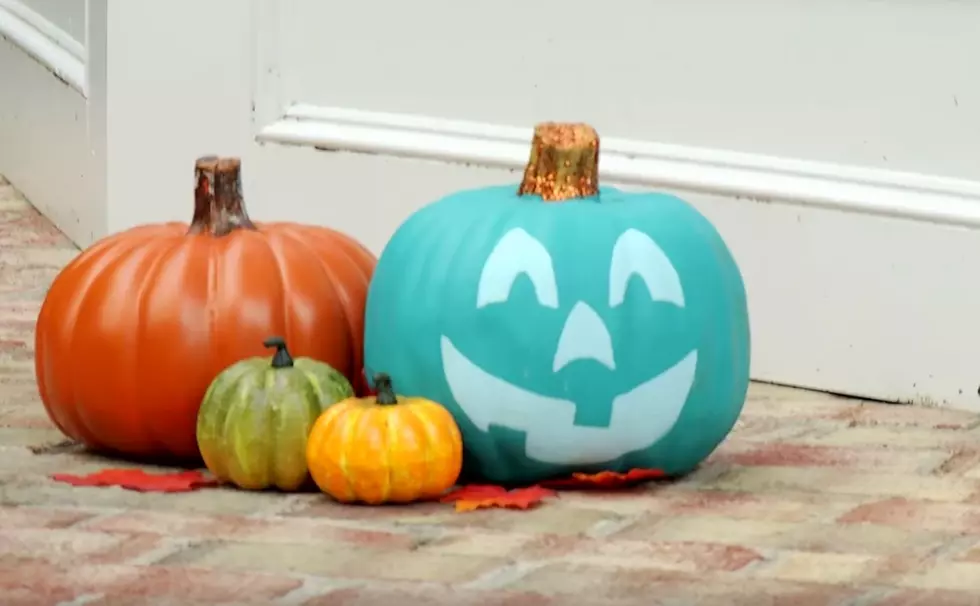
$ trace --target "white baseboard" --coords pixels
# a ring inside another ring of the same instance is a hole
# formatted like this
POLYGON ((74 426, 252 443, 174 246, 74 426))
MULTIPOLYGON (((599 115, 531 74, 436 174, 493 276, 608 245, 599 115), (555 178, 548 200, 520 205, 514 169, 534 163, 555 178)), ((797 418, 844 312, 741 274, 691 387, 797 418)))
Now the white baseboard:
MULTIPOLYGON (((609 182, 666 188, 787 203, 951 225, 980 226, 980 183, 967 180, 724 151, 603 137, 600 173, 609 182)), ((512 169, 523 168, 527 158, 532 129, 418 116, 299 104, 290 107, 282 118, 258 131, 258 141, 411 158, 512 169)))
MULTIPOLYGON (((980 283, 975 279, 980 250, 980 182, 609 138, 603 138, 600 171, 606 181, 675 191, 696 205, 718 228, 738 259, 747 285, 753 333, 752 375, 754 379, 889 401, 980 410, 980 376, 976 348, 980 340, 980 283)), ((289 212, 372 237, 418 204, 459 187, 517 180, 528 154, 531 129, 297 104, 257 133, 258 142, 287 145, 265 145, 256 160, 275 183, 260 186, 256 209, 270 215, 287 212, 286 206, 271 207, 271 200, 289 200, 289 212), (313 150, 360 153, 323 155, 313 150)))
POLYGON ((84 96, 86 92, 86 52, 83 44, 36 12, 21 0, 0 0, 0 37, 6 38, 48 69, 53 75, 84 96))

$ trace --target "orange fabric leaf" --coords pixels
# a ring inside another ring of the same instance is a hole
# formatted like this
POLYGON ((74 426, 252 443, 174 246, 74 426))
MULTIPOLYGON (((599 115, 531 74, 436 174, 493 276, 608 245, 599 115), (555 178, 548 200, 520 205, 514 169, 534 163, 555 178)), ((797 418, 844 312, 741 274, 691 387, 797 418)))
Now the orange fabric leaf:
POLYGON ((443 496, 439 501, 445 503, 454 502, 456 512, 466 512, 484 508, 505 508, 527 510, 537 505, 546 498, 558 496, 555 491, 536 485, 531 487, 508 490, 500 486, 488 485, 468 485, 453 491, 443 496))
POLYGON ((663 470, 634 468, 625 473, 605 471, 594 474, 574 473, 571 477, 551 480, 543 482, 540 484, 548 488, 563 490, 611 489, 624 488, 648 481, 667 477, 663 470))
POLYGON ((51 476, 53 480, 70 484, 76 486, 118 486, 125 489, 143 492, 185 492, 194 490, 198 488, 214 486, 218 484, 217 480, 205 476, 201 471, 195 470, 179 472, 155 474, 150 474, 138 469, 107 469, 83 476, 68 474, 55 474, 51 476))

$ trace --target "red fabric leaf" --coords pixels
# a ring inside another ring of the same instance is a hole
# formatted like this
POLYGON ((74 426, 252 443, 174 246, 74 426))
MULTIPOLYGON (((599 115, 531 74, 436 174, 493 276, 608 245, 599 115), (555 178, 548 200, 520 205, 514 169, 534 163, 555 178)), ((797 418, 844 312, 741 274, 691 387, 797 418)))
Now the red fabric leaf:
POLYGON ((571 477, 545 481, 540 484, 548 488, 562 490, 615 489, 628 487, 651 480, 664 478, 666 475, 662 470, 634 468, 625 473, 605 471, 594 474, 574 473, 571 477))
POLYGON ((143 492, 185 492, 194 490, 198 488, 214 486, 218 484, 217 480, 205 476, 201 471, 195 470, 179 472, 156 474, 149 474, 142 470, 136 469, 106 469, 101 471, 82 476, 67 474, 55 474, 51 476, 53 480, 70 484, 76 486, 118 486, 125 489, 143 492))
POLYGON ((514 489, 509 491, 503 487, 491 485, 470 485, 462 487, 443 496, 440 501, 445 503, 454 502, 456 512, 467 512, 482 508, 491 508, 495 507, 526 510, 538 505, 543 499, 558 496, 555 491, 537 485, 525 488, 514 489))

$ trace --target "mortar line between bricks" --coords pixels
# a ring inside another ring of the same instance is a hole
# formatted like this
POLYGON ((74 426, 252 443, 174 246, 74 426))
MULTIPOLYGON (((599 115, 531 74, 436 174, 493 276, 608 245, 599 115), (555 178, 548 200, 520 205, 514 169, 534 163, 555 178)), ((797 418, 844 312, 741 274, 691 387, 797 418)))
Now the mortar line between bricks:
POLYGON ((870 587, 865 592, 860 595, 845 600, 838 606, 873 606, 894 595, 901 593, 901 589, 886 587, 870 587))
MULTIPOLYGON (((369 520, 348 520, 334 519, 318 516, 303 517, 284 515, 280 513, 258 512, 244 515, 244 518, 260 520, 274 524, 278 522, 288 522, 292 520, 311 520, 331 528, 346 530, 388 533, 409 538, 418 538, 432 540, 447 537, 463 537, 472 534, 467 528, 447 528, 434 524, 409 524, 403 525, 396 522, 380 522, 369 520)), ((106 531, 96 528, 100 522, 122 515, 145 513, 152 515, 159 514, 180 516, 180 512, 123 509, 89 508, 88 513, 102 512, 89 518, 83 519, 65 527, 87 532, 95 532, 113 535, 126 534, 140 534, 135 532, 106 531)), ((184 537, 193 541, 191 546, 214 540, 224 540, 219 538, 211 537, 206 541, 192 537, 184 537)), ((49 510, 76 512, 82 508, 53 507, 49 510)), ((212 513, 190 514, 205 519, 221 515, 212 513)), ((494 531, 490 534, 510 535, 515 533, 494 531)))
POLYGON ((645 517, 645 513, 636 513, 638 514, 627 515, 615 520, 601 520, 597 522, 584 533, 585 536, 595 539, 605 539, 631 526, 645 517))
POLYGON ((164 537, 163 543, 156 547, 131 558, 125 562, 127 565, 140 566, 147 566, 154 565, 187 549, 196 546, 199 541, 188 538, 164 537))
POLYGON ((108 520, 114 517, 127 514, 133 511, 123 508, 65 507, 53 506, 51 507, 40 505, 36 508, 52 511, 91 513, 90 517, 79 520, 65 527, 77 530, 91 532, 101 532, 103 531, 93 530, 90 526, 96 525, 103 521, 108 520))
POLYGON ((774 565, 778 562, 780 554, 786 550, 772 548, 753 548, 752 551, 759 555, 761 559, 756 559, 738 569, 728 572, 736 577, 752 577, 754 573, 760 569, 764 570, 774 565))
POLYGON ((105 593, 94 593, 90 594, 84 594, 76 597, 70 600, 62 601, 57 603, 56 606, 82 606, 106 598, 105 593))
POLYGON ((511 561, 495 569, 491 570, 468 582, 461 584, 462 588, 474 590, 488 590, 499 589, 523 579, 527 575, 555 561, 551 559, 529 562, 511 561))
POLYGON ((359 580, 351 580, 305 575, 292 574, 288 576, 302 580, 302 585, 275 600, 276 606, 301 606, 310 600, 343 589, 364 587, 366 582, 359 580))
POLYGON ((980 540, 976 535, 964 534, 942 543, 925 554, 922 559, 932 558, 938 561, 943 561, 964 553, 975 547, 980 540))
POLYGON ((251 515, 258 517, 264 517, 271 516, 282 517, 295 512, 298 509, 307 504, 306 495, 289 495, 275 505, 271 505, 265 509, 255 512, 251 515))
POLYGON ((267 521, 271 522, 288 521, 294 519, 305 519, 314 520, 332 527, 357 530, 380 530, 358 521, 339 520, 318 516, 295 516, 289 515, 296 506, 287 496, 286 502, 281 505, 264 510, 247 513, 191 512, 186 514, 175 510, 162 510, 131 508, 83 507, 48 506, 44 505, 11 506, 15 508, 36 508, 54 511, 92 513, 92 517, 81 520, 69 526, 76 529, 82 529, 116 517, 134 514, 156 515, 199 518, 203 519, 227 516, 239 516, 246 519, 267 521))
MULTIPOLYGON (((465 529, 445 529, 435 524, 413 524, 403 525, 396 522, 377 522, 369 520, 354 520, 336 519, 320 516, 299 516, 289 515, 295 507, 295 503, 286 503, 281 506, 246 514, 240 514, 242 518, 265 521, 272 523, 296 520, 312 520, 332 528, 384 532, 412 537, 422 532, 445 533, 459 536, 469 534, 465 529)), ((124 516, 135 513, 140 514, 186 517, 182 512, 170 510, 153 510, 126 508, 86 507, 74 507, 37 505, 23 506, 12 506, 12 508, 35 508, 63 512, 79 512, 94 514, 90 517, 80 520, 66 527, 80 530, 102 532, 89 527, 118 516, 124 516)), ((186 514, 193 518, 203 519, 219 517, 229 514, 201 512, 186 514)), ((119 534, 114 531, 109 534, 119 534)))
POLYGON ((447 529, 435 524, 401 524, 396 521, 355 520, 337 519, 321 516, 297 516, 280 513, 273 514, 267 513, 254 513, 245 517, 274 523, 282 521, 301 520, 312 520, 331 528, 346 530, 376 532, 382 532, 412 538, 420 536, 430 537, 455 536, 465 536, 471 533, 466 529, 447 529))

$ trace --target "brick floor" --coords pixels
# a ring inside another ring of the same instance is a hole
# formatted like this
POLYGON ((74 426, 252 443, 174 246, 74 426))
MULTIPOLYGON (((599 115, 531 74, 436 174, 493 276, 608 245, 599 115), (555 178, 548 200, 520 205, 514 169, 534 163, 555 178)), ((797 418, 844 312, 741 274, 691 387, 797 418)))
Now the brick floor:
POLYGON ((173 495, 140 494, 113 488, 75 488, 48 480, 52 471, 87 472, 118 464, 69 451, 35 456, 28 447, 62 439, 44 415, 33 384, 33 322, 47 284, 76 251, 5 182, 0 181, 0 604, 5 606, 259 604, 353 606, 398 604, 441 605, 724 605, 905 606, 980 605, 980 418, 963 412, 870 403, 766 385, 753 385, 743 418, 732 436, 698 472, 682 481, 615 494, 563 493, 562 499, 530 512, 486 511, 457 515, 446 505, 370 508, 340 506, 314 494, 288 495, 212 490, 173 495))

